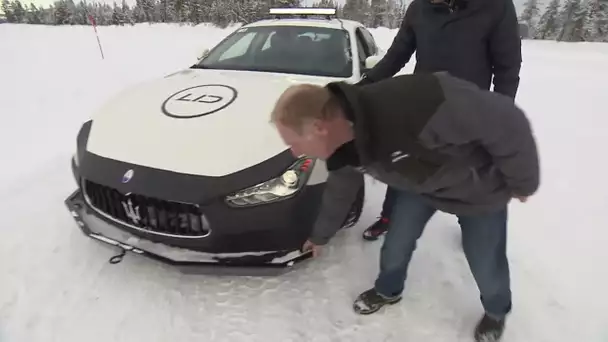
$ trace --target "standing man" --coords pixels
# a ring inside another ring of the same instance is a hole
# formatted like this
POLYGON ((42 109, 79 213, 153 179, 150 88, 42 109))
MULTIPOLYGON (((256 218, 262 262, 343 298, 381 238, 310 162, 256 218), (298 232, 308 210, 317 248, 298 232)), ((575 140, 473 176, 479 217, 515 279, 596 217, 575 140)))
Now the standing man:
MULTIPOLYGON (((508 96, 481 89, 472 83, 442 72, 398 76, 364 86, 351 85, 341 82, 320 86, 304 84, 292 86, 280 96, 270 117, 285 143, 290 146, 295 156, 303 154, 325 160, 330 173, 340 180, 340 170, 353 169, 370 175, 394 188, 395 195, 392 219, 381 250, 380 271, 373 288, 362 293, 354 302, 355 312, 362 314, 371 314, 387 304, 394 304, 401 300, 409 263, 417 241, 431 217, 437 210, 457 215, 461 226, 464 252, 479 289, 485 313, 474 331, 476 341, 498 341, 502 335, 506 316, 511 310, 510 274, 506 251, 507 227, 507 205, 513 197, 523 202, 536 191, 539 185, 539 164, 535 139, 527 118, 508 96)), ((314 240, 331 238, 340 226, 316 226, 303 249, 320 250, 314 240)))
MULTIPOLYGON (((427 72, 446 71, 455 76, 474 83, 482 89, 490 89, 493 77, 494 91, 515 99, 519 83, 519 76, 522 59, 518 19, 512 0, 413 0, 407 10, 401 26, 384 58, 372 69, 367 74, 359 84, 367 84, 391 77, 401 70, 415 51, 417 61, 414 73, 427 72)), ((394 192, 388 187, 380 219, 364 231, 363 238, 367 240, 375 240, 386 232, 393 204, 394 192)))

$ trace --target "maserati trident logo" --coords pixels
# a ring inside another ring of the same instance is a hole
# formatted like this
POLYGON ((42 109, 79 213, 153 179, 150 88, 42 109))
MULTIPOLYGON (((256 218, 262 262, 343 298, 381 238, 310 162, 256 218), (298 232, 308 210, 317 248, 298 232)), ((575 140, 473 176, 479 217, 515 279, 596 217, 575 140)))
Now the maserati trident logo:
POLYGON ((126 171, 122 178, 122 183, 127 183, 132 179, 134 175, 134 170, 132 169, 128 169, 130 170, 126 171))
POLYGON ((141 220, 142 219, 140 215, 139 206, 134 206, 131 199, 128 199, 126 203, 123 200, 122 204, 125 211, 126 216, 135 224, 139 224, 141 220))

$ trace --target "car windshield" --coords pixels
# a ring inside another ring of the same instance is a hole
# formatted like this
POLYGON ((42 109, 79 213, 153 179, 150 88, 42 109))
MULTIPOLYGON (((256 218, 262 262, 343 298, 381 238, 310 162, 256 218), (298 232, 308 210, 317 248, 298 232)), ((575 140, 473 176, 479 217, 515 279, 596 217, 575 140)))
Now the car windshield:
POLYGON ((278 26, 272 26, 241 28, 221 42, 203 59, 192 68, 260 71, 346 78, 352 76, 352 60, 347 30, 319 27, 297 26, 278 26))

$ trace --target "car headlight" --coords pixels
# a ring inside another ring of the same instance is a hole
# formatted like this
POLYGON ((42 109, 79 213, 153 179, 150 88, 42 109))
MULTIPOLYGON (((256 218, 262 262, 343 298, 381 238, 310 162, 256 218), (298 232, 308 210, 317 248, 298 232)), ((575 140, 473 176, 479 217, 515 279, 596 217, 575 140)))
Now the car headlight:
POLYGON ((280 176, 259 184, 240 191, 226 197, 226 201, 229 205, 237 207, 244 207, 270 203, 290 198, 303 188, 306 183, 315 163, 314 159, 306 157, 301 157, 293 164, 280 176))

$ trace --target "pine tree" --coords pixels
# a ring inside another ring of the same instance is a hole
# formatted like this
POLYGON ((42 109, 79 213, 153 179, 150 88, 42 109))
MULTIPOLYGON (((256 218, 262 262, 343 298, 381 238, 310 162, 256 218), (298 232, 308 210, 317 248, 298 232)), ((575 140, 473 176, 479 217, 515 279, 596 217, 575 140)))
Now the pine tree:
POLYGON ((55 25, 55 21, 54 17, 55 13, 55 9, 53 5, 49 5, 49 7, 45 9, 41 8, 41 14, 42 24, 45 25, 55 25))
POLYGON ((75 10, 73 14, 73 21, 78 25, 89 25, 89 20, 87 15, 88 11, 87 6, 84 1, 81 0, 76 6, 75 10))
POLYGON ((78 25, 81 24, 80 19, 77 15, 78 9, 78 7, 74 1, 75 0, 67 0, 68 9, 70 14, 70 24, 74 25, 78 25))
POLYGON ((126 25, 127 24, 133 25, 134 23, 132 16, 132 11, 130 7, 127 3, 126 0, 123 0, 121 6, 120 10, 122 15, 123 21, 126 25))
POLYGON ((229 1, 232 0, 217 0, 212 2, 209 12, 209 21, 213 23, 221 28, 225 28, 232 22, 232 18, 225 13, 231 13, 230 9, 231 5, 229 1))
POLYGON ((604 42, 608 42, 608 3, 607 3, 603 1, 600 7, 599 13, 598 15, 597 22, 598 30, 597 28, 599 42, 600 41, 604 42))
POLYGON ((125 25, 124 24, 124 19, 122 11, 122 8, 117 5, 115 1, 113 4, 112 22, 112 25, 121 26, 125 25))
POLYGON ((156 16, 158 21, 166 23, 171 22, 177 22, 176 17, 175 2, 170 0, 159 0, 156 5, 156 16))
POLYGON ((312 7, 317 8, 337 8, 337 3, 332 0, 321 0, 314 3, 313 3, 312 7))
POLYGON ((345 18, 361 22, 366 26, 370 26, 370 3, 366 0, 346 0, 343 9, 343 14, 345 18))
POLYGON ((111 25, 112 23, 113 7, 108 4, 104 3, 100 8, 101 16, 103 24, 104 25, 111 25))
POLYGON ((31 24, 37 25, 38 24, 42 24, 42 14, 40 9, 36 7, 33 3, 29 3, 29 8, 26 15, 26 23, 31 24))
POLYGON ((25 23, 26 21, 26 12, 22 4, 19 0, 15 0, 11 5, 12 14, 15 23, 25 23))
POLYGON ((187 2, 186 4, 186 0, 172 0, 175 18, 174 21, 182 23, 188 21, 188 15, 189 17, 187 2))
POLYGON ((15 21, 15 18, 13 14, 12 5, 10 1, 8 0, 2 0, 2 4, 1 7, 2 11, 5 15, 7 22, 12 23, 16 22, 15 21))
POLYGON ((587 11, 587 20, 584 29, 586 35, 585 40, 590 41, 598 42, 602 41, 606 38, 608 38, 608 4, 604 3, 599 0, 590 0, 585 3, 587 11))
POLYGON ((188 8, 188 18, 190 22, 194 25, 200 24, 203 20, 203 3, 199 0, 188 0, 186 4, 188 8))
POLYGON ((139 23, 144 22, 145 18, 145 14, 142 7, 142 1, 140 0, 135 0, 135 5, 132 10, 132 18, 135 23, 139 23))
POLYGON ((560 0, 551 0, 542 16, 541 17, 538 24, 536 28, 536 38, 541 39, 554 39, 559 29, 558 24, 558 11, 560 4, 560 0))
POLYGON ((537 19, 539 15, 540 11, 538 7, 538 0, 527 0, 525 4, 524 3, 524 8, 519 19, 520 22, 524 23, 528 26, 529 32, 529 36, 536 36, 536 29, 537 19))
POLYGON ((401 12, 401 8, 403 1, 393 0, 387 0, 387 9, 386 22, 385 26, 391 29, 397 28, 399 26, 402 19, 401 12))
POLYGON ((73 1, 74 0, 61 0, 55 2, 55 24, 60 25, 71 25, 80 24, 80 19, 76 16, 77 8, 73 1))
POLYGON ((336 10, 336 15, 341 18, 344 18, 344 13, 343 8, 344 6, 336 2, 336 6, 337 12, 336 10))
POLYGON ((141 9, 142 14, 140 23, 141 22, 148 22, 150 23, 155 21, 155 0, 137 0, 141 2, 139 2, 139 6, 141 9))
POLYGON ((582 25, 582 18, 584 18, 584 14, 581 10, 582 8, 581 4, 581 0, 566 0, 559 14, 559 22, 561 27, 558 35, 556 39, 559 41, 578 41, 579 35, 579 29, 582 25))
POLYGON ((404 0, 400 0, 400 6, 398 10, 398 17, 400 18, 397 25, 398 27, 401 26, 403 20, 404 20, 409 4, 404 0))
POLYGON ((235 0, 230 7, 231 20, 234 22, 238 22, 244 24, 250 23, 256 20, 262 19, 268 12, 268 7, 267 3, 263 0, 235 0))
POLYGON ((369 15, 370 27, 375 28, 382 26, 386 26, 387 10, 387 0, 371 0, 369 11, 369 15))
POLYGON ((288 8, 299 7, 303 4, 301 4, 302 0, 270 0, 270 7, 275 8, 288 8))
POLYGON ((57 25, 65 25, 69 23, 70 21, 71 14, 69 12, 67 4, 64 0, 60 0, 55 2, 55 9, 54 14, 55 22, 53 22, 57 25))
POLYGON ((358 0, 358 6, 361 10, 361 15, 360 13, 361 20, 360 20, 366 27, 370 27, 372 24, 373 19, 372 12, 371 4, 369 0, 358 0))
POLYGON ((113 17, 114 12, 113 7, 107 4, 94 3, 94 4, 88 6, 87 9, 88 13, 94 18, 97 25, 99 26, 112 25, 113 17))
POLYGON ((570 41, 575 41, 579 42, 581 41, 585 41, 588 35, 587 31, 584 29, 587 25, 588 19, 588 7, 581 5, 574 14, 573 19, 573 24, 571 36, 570 41))

